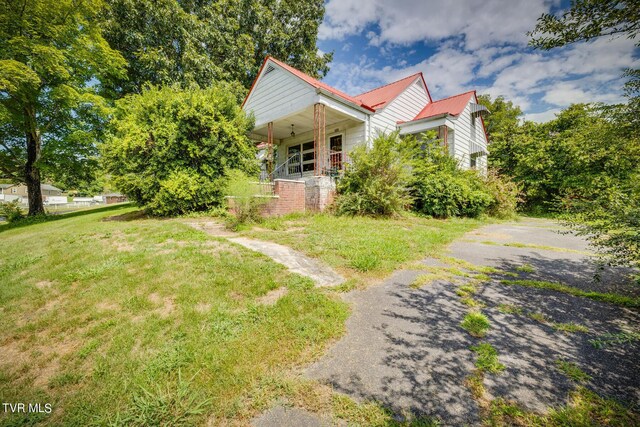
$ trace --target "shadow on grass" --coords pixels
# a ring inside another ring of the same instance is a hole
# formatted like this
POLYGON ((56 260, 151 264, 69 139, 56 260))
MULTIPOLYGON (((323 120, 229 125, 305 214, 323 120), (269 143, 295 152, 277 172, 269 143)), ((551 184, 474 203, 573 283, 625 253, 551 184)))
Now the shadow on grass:
POLYGON ((99 213, 113 211, 128 207, 133 207, 133 203, 122 203, 118 204, 115 204, 93 209, 89 209, 67 213, 52 215, 51 214, 32 217, 27 217, 21 220, 14 222, 0 225, 0 233, 10 230, 48 222, 84 216, 85 215, 99 213))

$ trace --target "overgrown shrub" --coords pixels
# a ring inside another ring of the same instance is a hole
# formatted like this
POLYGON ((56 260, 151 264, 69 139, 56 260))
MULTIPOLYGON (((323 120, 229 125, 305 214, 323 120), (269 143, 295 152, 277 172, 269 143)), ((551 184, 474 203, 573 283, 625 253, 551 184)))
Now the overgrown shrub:
POLYGON ((411 202, 407 190, 407 185, 409 178, 409 170, 403 156, 402 143, 397 132, 389 134, 380 134, 373 140, 373 146, 369 149, 365 146, 360 146, 353 150, 351 154, 352 162, 337 185, 336 209, 338 214, 382 216, 391 216, 400 212, 411 202))
POLYGON ((521 192, 519 186, 507 176, 501 175, 494 169, 490 169, 487 174, 483 179, 487 189, 492 197, 492 201, 487 209, 487 214, 494 217, 505 219, 515 216, 518 205, 522 200, 520 196, 521 192))
POLYGON ((233 211, 228 215, 226 223, 227 228, 234 230, 238 230, 244 224, 256 223, 261 220, 263 211, 270 198, 265 197, 261 194, 257 183, 241 171, 233 170, 228 173, 229 179, 225 192, 229 200, 229 204, 233 211))
POLYGON ((25 217, 25 213, 21 207, 18 200, 13 201, 4 203, 0 203, 0 217, 4 217, 7 222, 11 223, 24 218, 25 217))
POLYGON ((483 179, 476 171, 470 170, 464 171, 459 168, 456 161, 440 143, 437 139, 429 139, 429 135, 424 135, 421 140, 409 141, 412 161, 412 172, 410 184, 410 191, 413 198, 413 210, 423 214, 443 218, 454 216, 461 216, 476 217, 485 212, 494 201, 493 197, 483 179))
POLYGON ((252 126, 252 120, 246 116, 237 103, 233 86, 219 82, 206 89, 169 87, 161 88, 147 88, 141 94, 128 96, 117 102, 116 116, 112 123, 112 131, 103 147, 103 160, 106 171, 110 174, 116 187, 139 205, 156 215, 171 215, 207 210, 223 205, 228 170, 237 169, 250 173, 257 171, 255 149, 246 135, 252 126))
MULTIPOLYGON (((567 197, 563 199, 563 211, 570 213, 564 217, 567 224, 580 235, 585 236, 610 265, 622 265, 640 268, 640 188, 636 184, 640 178, 640 172, 628 184, 606 189, 595 199, 591 200, 574 197, 567 197)), ((636 279, 640 284, 640 275, 636 274, 636 279)))

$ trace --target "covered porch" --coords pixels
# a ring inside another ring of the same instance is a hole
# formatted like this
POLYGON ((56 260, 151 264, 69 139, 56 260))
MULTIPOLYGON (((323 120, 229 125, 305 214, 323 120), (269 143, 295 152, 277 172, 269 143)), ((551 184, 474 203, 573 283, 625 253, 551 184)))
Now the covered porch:
POLYGON ((348 106, 326 102, 316 102, 292 114, 264 123, 257 123, 251 135, 252 139, 260 143, 262 165, 261 180, 270 180, 281 178, 289 179, 316 176, 338 176, 349 161, 348 153, 356 143, 364 143, 366 139, 367 115, 348 106))

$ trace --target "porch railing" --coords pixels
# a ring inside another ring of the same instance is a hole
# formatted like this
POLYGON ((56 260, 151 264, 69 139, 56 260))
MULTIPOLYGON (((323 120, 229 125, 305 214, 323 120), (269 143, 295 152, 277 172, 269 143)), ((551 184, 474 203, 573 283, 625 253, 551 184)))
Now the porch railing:
MULTIPOLYGON (((275 179, 285 179, 300 178, 306 174, 313 175, 316 171, 303 172, 301 162, 300 153, 296 153, 288 158, 286 161, 277 166, 271 174, 267 174, 264 170, 261 175, 261 181, 272 181, 275 179)), ((339 176, 350 162, 349 156, 344 151, 330 151, 323 173, 330 176, 335 177, 339 176)))

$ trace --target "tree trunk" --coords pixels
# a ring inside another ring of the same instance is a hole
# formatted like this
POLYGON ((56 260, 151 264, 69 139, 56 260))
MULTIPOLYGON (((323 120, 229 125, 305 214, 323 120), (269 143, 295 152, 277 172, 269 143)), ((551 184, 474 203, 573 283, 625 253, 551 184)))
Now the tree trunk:
POLYGON ((27 145, 27 160, 25 166, 25 182, 27 187, 29 210, 28 215, 32 216, 46 213, 45 212, 42 197, 40 173, 36 162, 40 159, 41 140, 39 132, 37 128, 35 113, 27 108, 24 113, 28 116, 26 133, 27 145))

